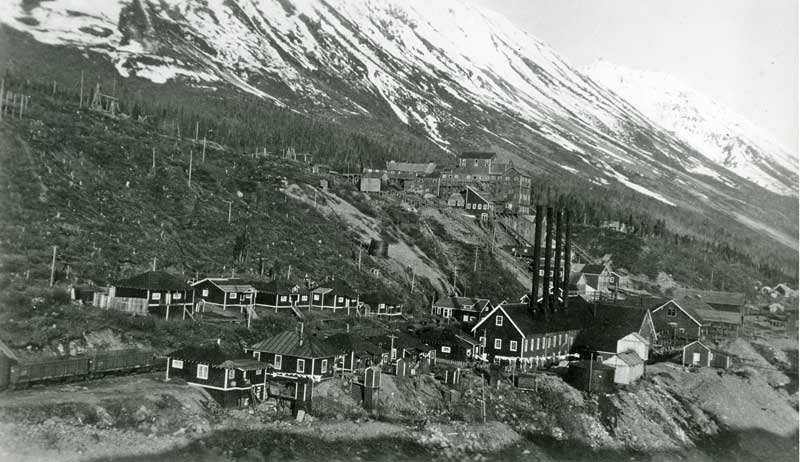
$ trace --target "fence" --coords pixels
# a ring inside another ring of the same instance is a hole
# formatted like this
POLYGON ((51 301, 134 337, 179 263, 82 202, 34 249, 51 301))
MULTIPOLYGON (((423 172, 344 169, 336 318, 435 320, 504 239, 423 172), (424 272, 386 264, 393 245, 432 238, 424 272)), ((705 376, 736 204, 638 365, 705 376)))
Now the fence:
POLYGON ((439 366, 454 367, 454 368, 467 369, 471 366, 469 363, 465 361, 446 359, 437 357, 435 360, 435 365, 439 366))
POLYGON ((148 316, 148 309, 147 300, 132 298, 110 297, 109 295, 95 292, 93 299, 93 305, 104 309, 120 311, 144 316, 148 316))

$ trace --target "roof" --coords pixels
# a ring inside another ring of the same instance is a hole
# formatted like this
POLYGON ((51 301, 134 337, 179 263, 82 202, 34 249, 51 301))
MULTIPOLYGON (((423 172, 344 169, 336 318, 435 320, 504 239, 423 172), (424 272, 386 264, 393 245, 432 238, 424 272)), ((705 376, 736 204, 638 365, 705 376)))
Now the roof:
POLYGON ((490 203, 494 202, 494 198, 492 194, 490 192, 486 191, 481 191, 475 188, 468 186, 467 189, 470 190, 476 195, 483 200, 488 203, 490 203))
POLYGON ((245 283, 242 279, 234 278, 205 278, 198 281, 191 285, 196 286, 203 282, 207 281, 213 284, 224 292, 255 292, 256 290, 252 285, 245 283))
POLYGON ((696 310, 696 312, 704 323, 712 323, 741 324, 742 320, 740 312, 735 312, 711 309, 712 310, 696 310))
POLYGON ((229 367, 222 365, 229 361, 235 361, 251 359, 246 357, 243 352, 226 350, 222 348, 217 344, 211 345, 189 346, 174 351, 166 355, 170 358, 183 360, 193 362, 208 363, 214 367, 229 367))
POLYGON ((354 352, 358 356, 363 354, 367 354, 375 356, 380 355, 383 351, 379 346, 371 342, 359 335, 351 333, 338 333, 326 337, 325 341, 338 353, 354 352))
POLYGON ((243 358, 245 359, 228 360, 220 364, 219 367, 223 368, 232 369, 237 369, 247 371, 262 369, 267 369, 267 364, 258 360, 249 358, 243 358))
POLYGON ((312 293, 327 294, 332 292, 338 296, 347 296, 354 298, 356 292, 347 283, 340 279, 336 279, 322 284, 311 291, 312 293))
POLYGON ((162 290, 191 290, 190 286, 182 280, 177 277, 165 272, 157 271, 149 271, 139 275, 126 279, 117 282, 114 286, 119 287, 139 289, 162 290))
POLYGON ((599 276, 596 274, 587 274, 585 273, 581 275, 581 279, 583 279, 588 286, 594 289, 598 289, 599 285, 599 276))
POLYGON ((0 353, 1 353, 10 359, 15 361, 19 361, 16 355, 4 342, 0 341, 0 353))
POLYGON ((322 339, 312 334, 304 334, 302 340, 302 345, 299 332, 293 331, 285 331, 274 336, 252 345, 251 349, 258 351, 307 358, 320 358, 333 356, 337 353, 336 349, 322 339))
POLYGON ((644 362, 637 353, 632 351, 627 351, 629 352, 624 352, 616 354, 617 357, 628 366, 634 366, 645 363, 644 362))
POLYGON ((716 348, 714 348, 699 340, 695 340, 695 341, 689 343, 683 346, 683 350, 689 347, 694 344, 697 344, 701 346, 705 349, 714 353, 718 355, 731 355, 728 353, 720 350, 716 348))
POLYGON ((464 152, 458 157, 461 159, 492 159, 496 157, 496 153, 490 152, 464 152))
POLYGON ((632 307, 598 304, 596 307, 591 303, 579 299, 574 302, 570 300, 570 309, 574 307, 579 311, 582 327, 581 331, 576 337, 574 344, 576 349, 587 349, 595 351, 616 352, 618 340, 632 333, 638 333, 640 329, 648 310, 646 307, 632 307))
POLYGON ((376 306, 382 303, 389 305, 400 305, 400 303, 395 297, 386 295, 386 294, 374 292, 359 295, 359 301, 372 306, 376 306))
POLYGON ((599 275, 604 271, 608 269, 606 265, 602 264, 585 264, 581 270, 581 273, 586 274, 593 275, 591 274, 599 275))
POLYGON ((455 329, 444 327, 424 330, 417 333, 419 340, 429 345, 443 345, 455 344, 459 342, 468 344, 473 347, 479 344, 477 341, 462 332, 455 329))
POLYGON ((463 201, 464 199, 463 194, 460 192, 454 192, 448 196, 448 201, 454 198, 454 197, 463 201))
POLYGON ((275 279, 268 282, 256 281, 249 283, 260 292, 271 293, 290 293, 293 287, 297 286, 299 289, 297 293, 306 293, 309 291, 300 284, 295 283, 284 279, 275 279))
POLYGON ((373 171, 371 172, 367 172, 362 175, 363 180, 364 179, 382 179, 386 173, 381 171, 373 171))
POLYGON ((709 291, 689 289, 680 289, 675 293, 681 297, 689 297, 696 298, 712 305, 716 304, 736 306, 741 306, 745 305, 746 297, 744 293, 735 292, 709 291))
POLYGON ((556 332, 579 329, 581 324, 581 318, 578 311, 572 308, 567 310, 561 309, 546 314, 542 311, 531 312, 528 304, 524 303, 519 303, 511 304, 501 303, 493 310, 483 318, 473 327, 473 331, 479 327, 486 319, 497 315, 496 313, 500 310, 506 313, 516 327, 526 336, 534 334, 556 332))
POLYGON ((637 332, 631 332, 623 337, 623 338, 632 337, 636 340, 640 342, 645 343, 649 345, 651 342, 647 339, 642 336, 637 332))
POLYGON ((469 297, 446 296, 438 299, 434 303, 435 307, 451 308, 456 309, 480 311, 488 305, 490 301, 487 299, 469 297))
POLYGON ((433 173, 436 168, 436 164, 431 162, 425 163, 414 163, 404 162, 388 161, 386 164, 386 169, 391 170, 410 173, 417 175, 425 175, 433 173))
POLYGON ((697 324, 702 326, 703 320, 697 311, 698 309, 702 311, 707 310, 712 310, 714 309, 702 301, 692 298, 686 299, 672 299, 653 310, 655 312, 660 310, 667 305, 671 303, 679 308, 697 324))

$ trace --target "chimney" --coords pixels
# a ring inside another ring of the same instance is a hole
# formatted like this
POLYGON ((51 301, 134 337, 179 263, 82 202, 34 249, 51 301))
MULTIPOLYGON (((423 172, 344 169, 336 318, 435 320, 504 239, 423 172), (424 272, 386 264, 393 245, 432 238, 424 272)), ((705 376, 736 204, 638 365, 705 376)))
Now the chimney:
POLYGON ((558 298, 560 286, 561 262, 562 228, 562 213, 560 209, 555 210, 555 243, 553 281, 553 298, 550 303, 550 307, 554 312, 559 306, 558 298))
POLYGON ((529 308, 532 312, 536 303, 537 303, 539 291, 538 292, 541 249, 541 235, 542 219, 544 212, 543 206, 539 205, 536 206, 533 251, 533 267, 532 284, 531 297, 529 301, 529 308))
POLYGON ((553 209, 552 207, 547 207, 545 245, 545 263, 543 279, 543 306, 545 314, 549 310, 550 302, 550 285, 551 281, 550 272, 552 268, 552 259, 553 209))
POLYGON ((303 344, 303 333, 304 327, 303 323, 300 323, 299 340, 299 345, 302 346, 303 344))
POLYGON ((565 209, 564 213, 565 235, 564 258, 563 285, 563 304, 564 310, 568 308, 569 285, 571 262, 571 233, 570 214, 568 209, 565 209))

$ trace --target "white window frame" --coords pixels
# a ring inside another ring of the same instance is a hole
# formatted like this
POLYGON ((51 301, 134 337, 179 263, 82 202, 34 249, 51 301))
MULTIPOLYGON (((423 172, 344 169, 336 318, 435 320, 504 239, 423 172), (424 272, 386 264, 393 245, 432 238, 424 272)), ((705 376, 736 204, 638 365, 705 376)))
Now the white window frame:
POLYGON ((666 309, 666 316, 671 318, 676 317, 677 317, 677 308, 673 306, 668 306, 666 309))
POLYGON ((282 355, 276 354, 274 357, 273 362, 273 366, 275 370, 281 370, 282 368, 282 355))
POLYGON ((444 353, 451 353, 451 347, 447 346, 441 346, 441 352, 444 353))
POLYGON ((305 302, 308 301, 308 296, 306 295, 301 295, 301 301, 305 302))
POLYGON ((498 350, 502 349, 502 339, 498 338, 497 338, 495 339, 494 340, 494 349, 498 350))
POLYGON ((328 361, 327 359, 323 359, 321 363, 321 374, 323 374, 327 372, 328 366, 328 361))
POLYGON ((152 293, 151 294, 151 300, 158 301, 161 299, 161 293, 159 292, 154 292, 152 293))
POLYGON ((279 300, 281 301, 279 302, 286 302, 288 298, 287 296, 283 295, 284 296, 280 296, 279 300))
POLYGON ((235 292, 230 292, 228 296, 229 299, 238 299, 238 294, 235 292))
POLYGON ((486 340, 487 340, 485 336, 483 336, 479 338, 480 346, 484 348, 486 347, 486 340))
POLYGON ((198 364, 197 367, 196 377, 200 379, 202 379, 207 380, 208 378, 209 366, 205 364, 198 364))
POLYGON ((205 288, 203 289, 202 290, 202 297, 206 297, 209 296, 209 289, 205 288))
POLYGON ((537 337, 536 340, 536 350, 539 350, 540 348, 540 338, 537 337))
POLYGON ((305 360, 303 359, 298 359, 297 362, 297 367, 296 369, 297 373, 305 373, 305 360))
POLYGON ((470 316, 465 314, 462 319, 463 319, 463 322, 469 322, 470 318, 470 316))
POLYGON ((518 343, 517 341, 510 341, 509 347, 510 351, 514 351, 515 352, 517 351, 518 343))
POLYGON ((182 297, 182 293, 180 292, 175 292, 173 295, 173 299, 176 300, 180 300, 182 297))
POLYGON ((497 315, 495 319, 495 326, 503 326, 503 316, 501 315, 497 315))
POLYGON ((344 298, 343 296, 339 296, 337 300, 338 300, 338 303, 344 303, 344 298))
POLYGON ((528 339, 523 339, 523 352, 527 352, 528 350, 528 339))
POLYGON ((173 359, 171 361, 171 368, 176 369, 183 369, 184 365, 183 360, 173 359))
POLYGON ((320 295, 318 294, 313 294, 313 301, 319 301, 320 299, 320 295))
POLYGON ((235 370, 233 369, 228 369, 227 372, 227 377, 230 381, 231 380, 235 378, 235 370))
POLYGON ((260 361, 261 358, 259 357, 261 356, 259 351, 254 351, 253 354, 253 356, 255 359, 260 361))
POLYGON ((256 369, 255 371, 255 375, 262 375, 262 369, 256 369))

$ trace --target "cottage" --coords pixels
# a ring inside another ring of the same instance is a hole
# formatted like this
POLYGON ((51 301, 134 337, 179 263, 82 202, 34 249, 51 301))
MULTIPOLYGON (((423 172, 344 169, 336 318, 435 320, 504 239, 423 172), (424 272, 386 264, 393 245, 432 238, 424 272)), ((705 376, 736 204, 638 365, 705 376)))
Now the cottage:
POLYGON ((712 348, 699 340, 696 340, 683 347, 682 358, 682 364, 685 366, 712 367, 726 369, 731 366, 731 359, 730 355, 721 351, 712 348))
POLYGON ((617 384, 628 385, 634 382, 644 374, 644 361, 635 351, 626 351, 618 353, 603 361, 603 364, 614 368, 614 382, 617 384))
POLYGON ((357 334, 348 332, 346 333, 338 333, 325 337, 325 340, 337 354, 334 360, 334 370, 351 372, 356 370, 370 367, 381 363, 383 350, 380 347, 357 334))
POLYGON ((274 309, 277 313, 277 309, 296 308, 310 308, 310 292, 303 286, 284 280, 275 279, 268 282, 253 282, 251 283, 257 290, 255 305, 260 308, 274 309))
POLYGON ((368 293, 359 297, 359 304, 364 307, 364 316, 386 316, 393 317, 402 315, 402 303, 389 296, 375 293, 368 293))
POLYGON ((481 221, 485 221, 493 216, 494 206, 494 201, 490 193, 483 191, 479 191, 472 187, 467 187, 465 195, 465 209, 479 216, 481 221))
POLYGON ((477 340, 465 334, 452 329, 430 329, 418 333, 418 336, 422 342, 431 348, 436 350, 436 360, 440 362, 455 361, 463 362, 470 361, 479 355, 480 346, 477 340))
POLYGON ((382 192, 382 184, 389 180, 385 171, 367 171, 362 174, 360 182, 360 192, 382 192))
POLYGON ((380 347, 382 351, 382 362, 393 362, 399 359, 405 358, 411 360, 417 360, 421 358, 432 360, 436 358, 436 349, 425 344, 418 338, 405 332, 395 331, 367 338, 368 341, 380 347))
POLYGON ((544 366, 555 363, 567 357, 580 330, 580 319, 573 310, 560 309, 553 311, 536 309, 531 311, 528 304, 507 304, 503 302, 490 311, 470 330, 479 340, 482 350, 483 359, 496 363, 518 363, 523 368, 544 366))
POLYGON ((341 354, 323 339, 312 334, 304 334, 301 326, 300 332, 294 331, 285 331, 255 344, 245 350, 249 354, 261 362, 268 363, 272 366, 270 373, 273 376, 304 377, 311 378, 315 381, 331 377, 334 371, 334 359, 341 354))
POLYGON ((344 309, 349 310, 357 307, 359 302, 357 294, 346 284, 339 280, 335 280, 322 286, 315 288, 310 291, 311 299, 311 308, 319 308, 320 310, 331 309, 335 312, 344 309))
POLYGON ((211 306, 222 309, 224 311, 228 309, 237 309, 241 312, 251 309, 255 303, 256 293, 256 289, 252 286, 237 278, 204 278, 192 284, 196 295, 195 296, 202 305, 201 310, 205 310, 207 306, 211 306))
MULTIPOLYGON (((587 264, 582 267, 579 275, 584 276, 583 281, 590 286, 591 290, 587 290, 589 292, 605 295, 617 290, 619 281, 619 275, 612 271, 610 265, 606 264, 587 264)), ((578 282, 579 292, 581 289, 581 282, 578 282)))
POLYGON ((568 371, 564 378, 565 381, 574 387, 581 390, 591 392, 609 393, 615 390, 614 376, 616 371, 613 367, 606 365, 599 361, 582 360, 570 363, 568 371))
POLYGON ((253 400, 259 400, 265 398, 267 364, 259 362, 247 357, 241 353, 224 351, 218 344, 210 346, 193 346, 180 349, 167 354, 166 380, 176 377, 184 379, 189 385, 203 388, 222 405, 226 407, 235 406, 246 406, 253 400))
POLYGON ((460 322, 471 324, 476 322, 486 310, 491 309, 491 307, 489 299, 453 296, 440 296, 433 302, 430 315, 447 319, 453 318, 460 322))
POLYGON ((109 299, 118 300, 132 299, 146 307, 149 313, 169 319, 179 316, 184 319, 186 312, 192 313, 194 302, 194 289, 179 278, 161 271, 149 271, 139 275, 117 282, 109 288, 109 299))

